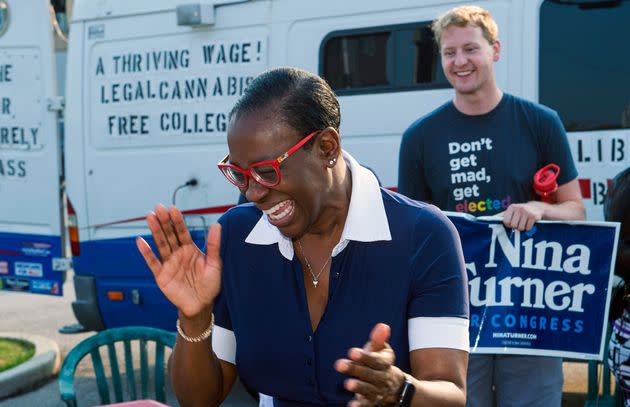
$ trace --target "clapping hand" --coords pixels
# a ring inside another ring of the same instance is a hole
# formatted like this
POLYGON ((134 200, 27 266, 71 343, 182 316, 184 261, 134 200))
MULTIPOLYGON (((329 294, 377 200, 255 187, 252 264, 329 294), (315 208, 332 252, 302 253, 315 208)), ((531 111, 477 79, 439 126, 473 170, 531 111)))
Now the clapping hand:
POLYGON ((206 254, 200 251, 193 241, 181 213, 175 206, 167 210, 163 205, 158 205, 153 213, 148 214, 146 220, 152 233, 159 255, 159 259, 145 240, 139 237, 135 240, 138 248, 152 272, 158 286, 163 293, 179 310, 186 317, 191 318, 197 316, 203 311, 212 308, 214 300, 220 291, 222 264, 220 254, 221 232, 221 226, 217 224, 213 225, 208 232, 206 254))
POLYGON ((394 351, 388 343, 390 335, 390 326, 379 322, 370 333, 370 338, 363 348, 351 348, 348 353, 349 359, 340 359, 335 362, 335 369, 339 372, 351 376, 345 383, 345 388, 355 394, 355 398, 348 405, 352 407, 358 407, 395 404, 399 401, 399 395, 405 380, 405 373, 394 365, 395 357, 394 351))

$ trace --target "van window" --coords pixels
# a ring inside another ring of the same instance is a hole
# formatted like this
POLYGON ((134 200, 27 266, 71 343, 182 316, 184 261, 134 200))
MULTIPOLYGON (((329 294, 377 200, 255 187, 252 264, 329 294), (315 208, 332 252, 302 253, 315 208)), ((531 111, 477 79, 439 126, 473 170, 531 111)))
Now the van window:
POLYGON ((540 8, 540 63, 539 98, 540 102, 556 110, 559 114, 567 131, 581 131, 630 128, 630 54, 628 50, 628 40, 630 36, 630 2, 624 1, 592 2, 566 2, 546 0, 540 8))
POLYGON ((330 34, 323 40, 320 52, 320 73, 339 95, 361 93, 394 92, 408 90, 446 88, 450 86, 443 74, 438 50, 428 21, 410 24, 376 27, 347 31, 337 31, 330 34))

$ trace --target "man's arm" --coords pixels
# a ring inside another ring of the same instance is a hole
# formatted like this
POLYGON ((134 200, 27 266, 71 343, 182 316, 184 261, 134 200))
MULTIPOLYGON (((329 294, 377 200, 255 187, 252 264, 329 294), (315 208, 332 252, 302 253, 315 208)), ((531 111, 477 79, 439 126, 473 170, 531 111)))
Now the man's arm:
POLYGON ((550 220, 585 220, 585 208, 582 199, 580 187, 577 178, 563 185, 559 186, 555 194, 556 204, 549 204, 541 202, 533 202, 533 203, 542 207, 543 209, 543 219, 550 220))
POLYGON ((534 223, 540 220, 585 220, 585 209, 583 203, 578 181, 577 178, 573 180, 559 186, 557 191, 552 195, 555 199, 556 203, 552 204, 538 201, 531 201, 526 203, 510 205, 504 214, 503 221, 506 226, 520 231, 529 230, 533 227, 534 223))

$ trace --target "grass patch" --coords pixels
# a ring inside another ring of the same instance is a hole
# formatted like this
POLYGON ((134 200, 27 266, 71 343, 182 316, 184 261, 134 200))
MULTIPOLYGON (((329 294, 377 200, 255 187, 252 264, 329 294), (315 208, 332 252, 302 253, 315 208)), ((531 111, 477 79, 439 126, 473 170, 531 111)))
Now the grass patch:
POLYGON ((35 353, 35 346, 30 342, 18 339, 0 337, 0 373, 24 362, 31 358, 35 353))

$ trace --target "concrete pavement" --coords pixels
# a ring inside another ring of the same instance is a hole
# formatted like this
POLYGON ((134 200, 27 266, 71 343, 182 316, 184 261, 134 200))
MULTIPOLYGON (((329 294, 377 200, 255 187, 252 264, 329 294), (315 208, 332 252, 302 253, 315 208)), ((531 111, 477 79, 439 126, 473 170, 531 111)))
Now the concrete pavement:
MULTIPOLYGON (((35 364, 48 373, 42 378, 33 381, 19 372, 10 372, 10 376, 24 381, 20 387, 27 388, 25 391, 4 399, 0 395, 0 407, 62 407, 66 405, 61 401, 55 374, 58 370, 58 363, 50 363, 56 347, 60 363, 71 349, 82 340, 94 334, 94 332, 64 335, 57 332, 60 327, 75 322, 71 307, 71 303, 74 298, 74 289, 70 274, 63 288, 65 296, 57 297, 4 291, 0 291, 0 337, 12 332, 40 344, 39 349, 48 356, 34 360, 35 364)), ((79 406, 95 406, 100 404, 91 361, 88 357, 78 364, 75 376, 75 388, 79 406)), ((239 383, 222 406, 229 407, 253 407, 258 405, 239 383)), ((167 404, 175 407, 179 405, 167 380, 167 404)), ((0 383, 0 390, 4 390, 6 381, 0 383)), ((139 362, 134 360, 134 366, 139 366, 139 362)), ((108 366, 104 368, 109 372, 108 366)))

